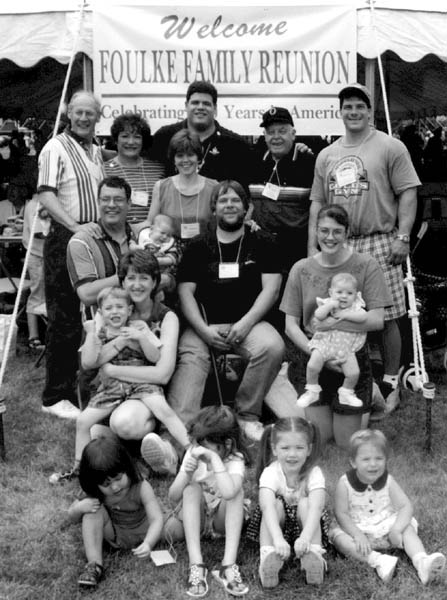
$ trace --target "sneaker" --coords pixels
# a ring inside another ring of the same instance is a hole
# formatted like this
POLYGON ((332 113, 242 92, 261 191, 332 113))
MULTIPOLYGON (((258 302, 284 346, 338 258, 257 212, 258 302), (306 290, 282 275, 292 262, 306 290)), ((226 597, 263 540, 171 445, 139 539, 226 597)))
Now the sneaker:
POLYGON ((163 439, 155 433, 148 433, 143 439, 141 443, 141 456, 153 471, 160 474, 166 474, 175 475, 177 469, 178 457, 172 445, 169 441, 163 439))
POLYGON ((381 580, 385 583, 389 583, 394 575, 398 559, 398 558, 390 555, 384 554, 380 554, 380 556, 377 560, 377 565, 376 563, 375 569, 377 573, 381 580))
POLYGON ((302 395, 298 398, 296 403, 299 408, 305 408, 315 403, 319 400, 320 396, 319 392, 307 389, 302 395))
POLYGON ((75 467, 70 470, 65 472, 56 472, 52 474, 49 478, 49 483, 53 485, 55 484, 68 482, 79 477, 79 467, 75 467))
POLYGON ((437 552, 432 554, 423 556, 418 562, 417 571, 419 577, 422 583, 425 585, 438 579, 445 567, 446 559, 442 553, 437 552))
POLYGON ((86 587, 94 587, 98 584, 101 579, 103 575, 103 567, 95 562, 88 562, 85 567, 78 579, 78 585, 86 587))
POLYGON ((354 390, 349 389, 344 387, 338 388, 338 400, 340 405, 349 406, 354 408, 358 408, 363 406, 363 402, 356 396, 354 390))
POLYGON ((400 391, 398 387, 394 388, 390 383, 383 381, 379 383, 379 387, 385 402, 385 413, 388 414, 394 411, 399 406, 400 402, 400 391))
POLYGON ((261 584, 264 588, 272 588, 277 586, 279 582, 279 572, 283 565, 283 561, 273 548, 272 550, 263 556, 260 561, 259 568, 259 576, 261 584))
POLYGON ((41 410, 45 413, 56 416, 60 418, 71 419, 76 419, 79 415, 81 413, 80 409, 75 406, 68 400, 64 399, 52 405, 48 406, 43 405, 41 410))
POLYGON ((247 438, 251 441, 256 442, 260 441, 264 430, 263 424, 256 420, 252 421, 253 420, 238 419, 238 424, 240 428, 247 438))
POLYGON ((326 562, 323 557, 321 551, 311 548, 308 552, 303 555, 301 559, 301 569, 305 571, 306 581, 307 584, 320 585, 324 580, 324 574, 326 570, 326 562))
POLYGON ((369 420, 373 422, 380 421, 386 417, 386 404, 379 387, 376 382, 373 382, 372 389, 372 396, 371 409, 370 413, 369 420))

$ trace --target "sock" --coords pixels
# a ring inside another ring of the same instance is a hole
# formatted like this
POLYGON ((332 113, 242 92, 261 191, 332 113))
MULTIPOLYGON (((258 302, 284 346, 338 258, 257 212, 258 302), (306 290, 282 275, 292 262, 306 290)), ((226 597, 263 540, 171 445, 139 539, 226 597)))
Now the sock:
POLYGON ((380 558, 381 554, 375 551, 371 551, 367 558, 367 562, 370 566, 374 568, 376 567, 378 563, 378 559, 380 558))
POLYGON ((394 389, 396 389, 398 385, 398 375, 394 375, 384 374, 383 378, 383 382, 389 383, 393 388, 394 389))
POLYGON ((320 393, 322 389, 320 385, 318 384, 306 384, 304 388, 308 391, 320 393))
POLYGON ((422 551, 417 553, 412 557, 412 562, 415 568, 417 569, 421 559, 427 556, 427 553, 422 551))
POLYGON ((260 558, 261 560, 268 554, 273 550, 274 552, 274 547, 272 546, 261 546, 260 549, 260 558))

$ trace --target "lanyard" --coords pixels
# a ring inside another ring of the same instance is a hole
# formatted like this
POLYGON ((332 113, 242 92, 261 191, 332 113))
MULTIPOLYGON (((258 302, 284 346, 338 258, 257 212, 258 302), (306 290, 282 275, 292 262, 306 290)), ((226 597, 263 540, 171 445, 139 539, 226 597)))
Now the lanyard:
MULTIPOLYGON (((241 249, 242 244, 245 234, 245 232, 241 237, 239 243, 239 245, 237 254, 236 259, 234 262, 235 264, 237 263, 238 265, 241 249)), ((219 260, 220 264, 224 264, 223 263, 221 248, 221 242, 217 239, 219 254, 219 260)))
POLYGON ((277 184, 280 188, 281 187, 280 178, 279 179, 278 168, 277 169, 279 160, 275 160, 275 164, 272 170, 272 172, 268 181, 268 183, 271 183, 274 175, 276 176, 277 184))
MULTIPOLYGON (((142 176, 144 183, 144 190, 138 190, 140 191, 144 191, 148 193, 149 191, 149 186, 148 181, 146 177, 146 173, 144 167, 144 162, 142 159, 142 162, 139 167, 141 171, 142 176)), ((126 169, 118 160, 116 161, 118 165, 119 166, 123 176, 126 181, 129 179, 126 172, 126 169)))

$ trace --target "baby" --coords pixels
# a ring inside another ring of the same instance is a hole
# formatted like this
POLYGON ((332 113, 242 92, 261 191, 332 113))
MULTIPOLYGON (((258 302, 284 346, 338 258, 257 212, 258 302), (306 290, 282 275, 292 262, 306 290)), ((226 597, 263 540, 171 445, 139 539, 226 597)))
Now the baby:
MULTIPOLYGON (((341 368, 345 378, 342 386, 338 390, 338 398, 341 405, 353 407, 361 407, 363 403, 355 394, 354 390, 360 375, 359 367, 355 353, 362 348, 366 340, 366 332, 350 332, 337 329, 337 322, 329 330, 321 331, 316 331, 309 343, 311 354, 307 366, 305 391, 296 402, 299 407, 304 408, 318 401, 321 390, 319 383, 319 376, 324 365, 329 361, 335 361, 341 368)), ((340 273, 333 276, 330 283, 329 297, 324 299, 317 298, 318 307, 314 314, 316 322, 323 324, 328 317, 334 318, 338 321, 348 321, 359 324, 365 322, 367 314, 363 308, 365 304, 357 287, 357 282, 354 276, 349 273, 340 273)))
POLYGON ((154 217, 152 226, 141 229, 138 235, 138 239, 137 248, 148 249, 156 256, 161 272, 161 288, 171 291, 175 288, 175 269, 179 261, 179 251, 176 240, 173 236, 173 222, 170 216, 159 214, 154 217))

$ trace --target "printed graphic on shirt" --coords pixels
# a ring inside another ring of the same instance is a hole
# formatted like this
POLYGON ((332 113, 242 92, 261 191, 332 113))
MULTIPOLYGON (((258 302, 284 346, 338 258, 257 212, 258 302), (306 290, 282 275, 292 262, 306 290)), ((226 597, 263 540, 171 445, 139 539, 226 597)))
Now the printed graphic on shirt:
POLYGON ((343 157, 336 162, 329 176, 329 190, 332 195, 332 200, 338 202, 334 197, 341 196, 345 198, 350 198, 352 202, 361 198, 363 190, 369 190, 370 184, 368 180, 368 175, 362 161, 358 156, 352 155, 343 157))

